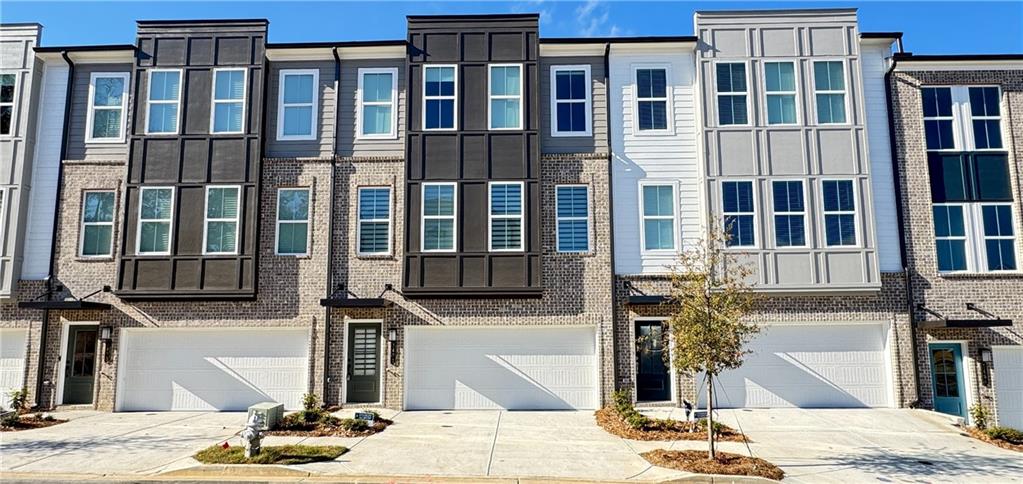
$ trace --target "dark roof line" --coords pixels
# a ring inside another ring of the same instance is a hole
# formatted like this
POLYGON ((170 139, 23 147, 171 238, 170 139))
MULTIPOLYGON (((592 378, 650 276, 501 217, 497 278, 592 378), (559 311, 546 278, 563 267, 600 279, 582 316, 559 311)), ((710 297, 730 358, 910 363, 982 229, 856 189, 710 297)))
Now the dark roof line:
POLYGON ((43 25, 37 22, 18 22, 6 23, 0 22, 0 28, 5 27, 27 27, 32 26, 39 27, 43 27, 43 25))
POLYGON ((291 48, 295 49, 310 48, 354 47, 396 46, 403 46, 407 45, 407 40, 369 40, 365 41, 335 41, 311 42, 266 43, 266 49, 280 49, 291 48))
POLYGON ((537 13, 516 13, 512 14, 469 14, 449 15, 445 14, 435 15, 406 15, 407 20, 461 20, 514 19, 538 19, 540 15, 537 13))
POLYGON ((137 20, 136 23, 142 25, 159 25, 176 24, 199 23, 214 23, 218 24, 237 23, 256 23, 269 24, 269 20, 265 18, 234 19, 220 18, 218 19, 170 19, 148 20, 137 20))
POLYGON ((947 54, 925 55, 914 55, 911 53, 898 53, 893 56, 896 61, 986 61, 1009 60, 1023 60, 1023 54, 947 54))
POLYGON ((901 39, 903 36, 903 32, 861 32, 860 37, 864 39, 901 39))
POLYGON ((40 53, 80 52, 127 51, 134 51, 136 47, 131 44, 116 44, 112 45, 92 45, 70 46, 57 46, 35 47, 33 51, 40 53))
POLYGON ((638 36, 636 37, 588 37, 560 38, 540 38, 540 44, 586 44, 609 43, 643 43, 696 42, 697 36, 638 36))

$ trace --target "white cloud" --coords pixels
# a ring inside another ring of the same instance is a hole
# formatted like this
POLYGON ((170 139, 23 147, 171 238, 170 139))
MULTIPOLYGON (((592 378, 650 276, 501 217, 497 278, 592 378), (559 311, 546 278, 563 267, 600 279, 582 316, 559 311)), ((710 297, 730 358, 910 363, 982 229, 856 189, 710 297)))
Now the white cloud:
POLYGON ((608 5, 601 0, 588 0, 576 9, 577 34, 581 36, 588 37, 607 35, 613 36, 621 35, 626 31, 612 22, 609 26, 610 14, 610 9, 608 5))

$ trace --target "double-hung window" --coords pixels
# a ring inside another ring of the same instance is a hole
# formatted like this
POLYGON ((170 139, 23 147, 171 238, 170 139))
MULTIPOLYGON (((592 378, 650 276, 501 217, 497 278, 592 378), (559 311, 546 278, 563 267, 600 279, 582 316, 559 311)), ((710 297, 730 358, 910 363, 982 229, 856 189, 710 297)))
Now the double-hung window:
POLYGON ((204 254, 237 254, 237 239, 240 211, 239 205, 240 187, 236 186, 207 186, 206 191, 206 202, 204 228, 204 254))
POLYGON ((493 130, 517 130, 523 128, 523 110, 522 95, 523 87, 522 64, 491 64, 489 68, 489 128, 493 130))
POLYGON ((182 70, 153 69, 149 71, 147 101, 147 134, 176 134, 179 128, 182 70))
POLYGON ((754 190, 753 181, 722 181, 723 220, 724 230, 727 236, 726 247, 755 247, 756 243, 755 230, 755 217, 754 190))
POLYGON ((986 267, 988 271, 1003 271, 1016 269, 1015 244, 1012 210, 1012 204, 981 204, 982 234, 984 245, 984 255, 986 259, 986 267))
POLYGON ((211 134, 235 134, 244 132, 245 103, 247 78, 247 70, 242 68, 232 68, 230 69, 213 69, 213 75, 214 83, 211 116, 211 134))
POLYGON ((86 143, 124 142, 124 135, 129 73, 92 73, 90 77, 90 88, 86 126, 86 143))
POLYGON ((635 68, 636 84, 636 125, 638 131, 667 131, 669 127, 669 96, 667 84, 668 73, 666 68, 635 68))
POLYGON ((291 255, 302 256, 308 254, 309 236, 309 220, 310 190, 306 188, 280 188, 277 195, 276 248, 276 254, 281 255, 291 255))
POLYGON ((457 127, 455 114, 457 110, 457 67, 452 65, 424 65, 423 86, 424 93, 423 124, 423 130, 453 130, 457 127))
POLYGON ((744 125, 749 124, 748 113, 748 95, 746 69, 746 64, 741 62, 734 63, 728 62, 719 62, 715 66, 718 115, 719 125, 744 125))
POLYGON ((170 245, 173 229, 172 224, 174 200, 174 189, 169 187, 141 187, 140 194, 139 212, 136 253, 140 255, 170 255, 170 245))
POLYGON ((1003 147, 1001 135, 1000 102, 1000 91, 998 87, 991 86, 969 87, 970 111, 975 149, 980 150, 1001 150, 1003 147))
POLYGON ((16 74, 0 74, 0 135, 6 136, 12 134, 12 128, 14 108, 14 100, 16 89, 16 74))
POLYGON ((82 223, 80 241, 80 254, 84 257, 108 257, 112 255, 112 243, 115 195, 114 191, 86 191, 83 196, 82 215, 82 223))
POLYGON ((795 68, 793 62, 766 62, 764 65, 767 112, 767 123, 771 125, 782 124, 796 124, 796 91, 795 68))
POLYGON ((957 144, 955 135, 952 96, 952 90, 948 88, 924 88, 922 91, 923 115, 927 150, 954 150, 957 144))
POLYGON ((591 136, 591 95, 590 66, 585 65, 580 66, 551 66, 551 92, 550 92, 552 107, 551 135, 556 137, 561 136, 591 136))
POLYGON ((312 140, 316 139, 318 91, 319 81, 319 70, 295 70, 281 70, 279 80, 279 92, 276 136, 278 140, 312 140))
POLYGON ((944 271, 967 271, 967 238, 964 214, 964 206, 959 204, 934 204, 932 208, 935 230, 937 255, 939 270, 944 271))
POLYGON ((814 70, 815 99, 816 103, 818 124, 843 124, 847 122, 846 107, 846 87, 844 67, 843 61, 814 61, 814 70))
POLYGON ((391 251, 391 239, 390 232, 391 228, 390 209, 391 191, 390 187, 360 187, 358 191, 358 221, 357 234, 359 255, 388 255, 391 251))
POLYGON ((642 227, 641 238, 644 251, 674 251, 676 247, 675 184, 641 184, 641 213, 642 227))
POLYGON ((489 187, 489 251, 524 251, 523 227, 524 221, 523 182, 490 182, 489 187))
POLYGON ((579 253, 589 252, 590 248, 589 233, 589 210, 588 187, 584 185, 557 185, 556 190, 556 228, 557 248, 558 252, 579 253))
POLYGON ((854 180, 824 180, 822 182, 825 241, 827 246, 853 246, 857 244, 856 221, 856 206, 854 180))
POLYGON ((422 214, 421 247, 424 252, 450 252, 455 250, 455 243, 457 231, 456 216, 457 184, 453 183, 425 183, 421 186, 422 194, 421 206, 422 214))
POLYGON ((806 246, 805 204, 803 182, 799 180, 777 180, 772 182, 775 238, 776 247, 801 247, 806 246))
POLYGON ((395 138, 397 131, 396 127, 397 83, 397 68, 367 68, 358 70, 358 89, 357 132, 359 138, 395 138))

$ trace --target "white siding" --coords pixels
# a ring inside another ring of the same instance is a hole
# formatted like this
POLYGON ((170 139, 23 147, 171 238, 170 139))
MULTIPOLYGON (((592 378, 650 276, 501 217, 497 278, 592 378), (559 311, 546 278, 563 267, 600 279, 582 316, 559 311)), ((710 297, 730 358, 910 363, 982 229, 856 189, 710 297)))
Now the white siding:
POLYGON ((610 118, 613 154, 615 246, 615 273, 624 275, 665 273, 674 256, 642 254, 639 235, 640 227, 639 182, 664 182, 676 184, 678 196, 677 214, 680 222, 682 241, 700 239, 703 209, 698 151, 697 115, 693 54, 661 51, 646 53, 616 52, 613 47, 610 59, 610 118), (633 95, 635 84, 633 69, 642 64, 670 64, 669 79, 673 132, 663 135, 635 135, 633 127, 633 95))
POLYGON ((862 46, 861 55, 869 158, 874 207, 875 229, 880 271, 885 272, 898 272, 902 270, 899 231, 888 121, 887 101, 885 91, 884 77, 888 67, 887 57, 891 49, 880 46, 862 46))
POLYGON ((42 279, 48 276, 54 206, 56 197, 57 181, 61 142, 63 134, 68 68, 61 60, 45 65, 43 83, 39 106, 39 112, 29 206, 28 222, 21 279, 28 280, 42 279))

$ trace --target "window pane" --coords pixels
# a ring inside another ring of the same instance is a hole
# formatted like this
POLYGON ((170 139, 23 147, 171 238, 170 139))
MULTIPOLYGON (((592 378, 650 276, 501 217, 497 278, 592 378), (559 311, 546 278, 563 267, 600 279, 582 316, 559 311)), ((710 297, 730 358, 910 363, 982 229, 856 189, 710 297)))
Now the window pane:
POLYGON ((969 92, 972 116, 1000 116, 999 95, 999 88, 992 86, 990 87, 970 87, 969 92))
POLYGON ((363 134, 389 134, 391 131, 391 120, 392 106, 388 105, 372 105, 363 107, 363 116, 362 128, 363 134))
POLYGON ((774 210, 777 212, 796 212, 803 211, 804 206, 802 185, 802 181, 775 181, 773 184, 773 192, 774 210))
POLYGON ((556 99, 561 100, 585 100, 587 90, 585 84, 585 71, 558 71, 555 76, 556 85, 555 90, 556 99))
POLYGON ((89 256, 106 255, 110 255, 111 249, 112 225, 88 225, 84 227, 83 238, 82 255, 89 256))
POLYGON ((726 246, 751 246, 755 245, 755 238, 753 228, 754 220, 752 215, 729 215, 724 217, 724 228, 729 237, 726 242, 726 246))
POLYGON ((674 248, 674 227, 673 220, 667 219, 649 219, 644 221, 644 246, 645 250, 670 250, 674 248))
POLYGON ((490 101, 491 109, 491 120, 492 128, 516 128, 520 126, 519 113, 520 99, 493 99, 490 101))
POLYGON ((426 79, 425 94, 428 96, 450 96, 454 95, 454 68, 450 67, 426 67, 426 79))
POLYGON ((825 215, 825 225, 827 245, 832 246, 855 245, 855 238, 854 215, 850 214, 838 214, 834 215, 825 215))
POLYGON ((118 109, 103 109, 95 110, 93 114, 92 138, 118 138, 122 135, 120 126, 122 110, 118 109))
POLYGON ((287 136, 300 136, 304 135, 309 136, 312 132, 312 120, 311 122, 312 107, 307 106, 303 107, 284 107, 284 121, 283 134, 287 136))
POLYGON ((936 245, 938 261, 938 269, 941 271, 947 271, 966 270, 965 240, 937 240, 936 245))
POLYGON ((242 119, 243 103, 216 103, 214 109, 214 132, 238 132, 242 131, 242 119))
POLYGON ((560 102, 556 104, 557 114, 557 131, 562 132, 584 132, 586 129, 586 121, 585 104, 578 102, 568 103, 560 102))
POLYGON ((588 217, 588 209, 587 188, 580 186, 578 187, 557 187, 557 217, 588 217))
POLYGON ((944 149, 955 149, 955 142, 953 134, 953 124, 952 120, 924 120, 927 149, 931 150, 944 149))
POLYGON ((666 123, 667 117, 665 101, 638 101, 639 130, 646 130, 667 129, 666 123))
POLYGON ((109 222, 113 221, 114 200, 115 196, 113 192, 87 192, 85 196, 83 211, 84 211, 83 218, 84 222, 109 222))
POLYGON ((521 187, 518 185, 501 185, 495 184, 491 186, 491 198, 490 211, 491 215, 518 215, 522 213, 522 202, 521 187))
POLYGON ((245 90, 244 79, 245 75, 244 71, 237 70, 223 71, 224 70, 215 72, 215 100, 243 100, 245 90))
POLYGON ((951 89, 946 87, 944 88, 926 88, 922 89, 922 93, 924 112, 924 116, 928 117, 945 116, 952 116, 952 112, 951 89))
POLYGON ((830 123, 842 123, 846 122, 845 113, 844 94, 817 94, 816 97, 817 102, 818 122, 823 124, 830 123))
POLYGON ((805 245, 805 236, 804 219, 802 215, 775 215, 776 245, 780 247, 789 246, 800 246, 805 245))
POLYGON ((794 124, 796 121, 795 104, 795 95, 767 95, 768 117, 768 124, 794 124))
POLYGON ((424 227, 424 250, 450 250, 454 248, 454 238, 453 233, 454 225, 454 221, 450 219, 427 219, 423 221, 424 227))
POLYGON ((978 149, 998 149, 1003 147, 1001 134, 1000 123, 998 120, 973 120, 975 142, 978 149))
POLYGON ((0 102, 8 103, 13 102, 14 98, 15 81, 16 81, 14 74, 4 74, 0 76, 0 102))
POLYGON ((448 99, 439 100, 437 99, 428 99, 426 102, 426 129, 445 129, 454 127, 454 100, 448 99))
POLYGON ((236 247, 236 232, 237 226, 236 222, 207 222, 207 237, 206 252, 234 252, 236 247))
POLYGON ((643 187, 643 211, 645 216, 674 216, 673 189, 671 186, 663 185, 659 186, 649 185, 643 187))
POLYGON ((752 183, 744 181, 742 182, 727 182, 723 183, 723 203, 725 212, 753 212, 753 206, 752 183))
POLYGON ((278 253, 283 254, 306 254, 307 246, 308 223, 283 223, 279 225, 278 242, 278 253))
POLYGON ((11 134, 11 126, 13 109, 12 106, 2 106, 0 109, 0 134, 11 134))
POLYGON ((985 241, 987 259, 988 263, 988 270, 1015 270, 1016 266, 1014 248, 1014 241, 1010 239, 990 239, 985 241))
POLYGON ((390 190, 385 188, 364 188, 359 191, 360 195, 359 202, 359 220, 376 219, 389 219, 390 201, 390 190))
POLYGON ((284 76, 284 103, 288 104, 299 103, 313 103, 313 75, 309 74, 290 74, 284 76))
POLYGON ((495 219, 491 221, 492 249, 498 250, 501 249, 518 249, 521 245, 521 228, 519 219, 495 219))
POLYGON ((965 235, 963 214, 963 210, 961 206, 935 206, 933 209, 935 228, 935 235, 938 237, 961 237, 965 235))
POLYGON ((795 84, 794 67, 792 63, 787 62, 783 63, 765 63, 765 70, 767 91, 795 91, 795 84))
POLYGON ((392 73, 367 73, 363 75, 363 102, 392 102, 392 73))
POLYGON ((1013 236, 1013 231, 1011 216, 1011 206, 1007 205, 996 206, 988 205, 982 207, 984 236, 1013 236))
POLYGON ((424 187, 424 215, 433 216, 447 216, 454 215, 454 187, 449 185, 429 185, 424 187))
POLYGON ((851 180, 829 180, 823 182, 824 206, 824 211, 853 211, 855 208, 853 197, 853 185, 851 180))
POLYGON ((975 155, 974 162, 976 170, 977 200, 982 201, 1009 201, 1013 200, 1010 184, 1010 178, 1008 168, 1008 161, 1005 155, 996 154, 994 155, 975 155))
POLYGON ((120 77, 112 77, 106 78, 102 77, 95 80, 94 89, 94 106, 122 106, 124 88, 124 79, 120 77))
POLYGON ((517 66, 496 66, 491 68, 491 95, 502 96, 500 95, 516 96, 520 94, 520 68, 517 66))
POLYGON ((744 124, 748 123, 746 104, 746 95, 722 95, 718 96, 719 118, 719 124, 723 125, 744 124))
POLYGON ((366 253, 381 253, 388 252, 389 230, 387 222, 361 222, 360 227, 359 252, 366 253))
POLYGON ((588 243, 588 224, 587 220, 559 220, 557 229, 558 231, 558 251, 563 252, 585 252, 589 250, 588 243))
POLYGON ((169 236, 170 224, 166 222, 141 222, 140 231, 140 252, 167 252, 169 245, 169 236))
POLYGON ((238 214, 238 188, 209 188, 207 198, 207 218, 235 218, 238 214))
POLYGON ((309 192, 306 190, 283 190, 279 192, 278 219, 283 221, 308 220, 309 196, 309 192))
POLYGON ((178 109, 177 104, 150 104, 150 108, 148 124, 148 131, 151 133, 162 133, 175 132, 178 109))
POLYGON ((142 196, 141 219, 166 219, 170 218, 171 210, 171 189, 149 189, 142 191, 142 196))
POLYGON ((815 85, 816 90, 828 90, 839 91, 844 90, 844 67, 841 61, 819 61, 814 63, 815 85))
POLYGON ((717 92, 746 92, 745 64, 741 63, 719 63, 716 68, 717 80, 717 92))
POLYGON ((178 100, 180 85, 180 78, 178 72, 167 72, 153 72, 151 78, 152 83, 150 87, 149 96, 149 100, 178 100))

